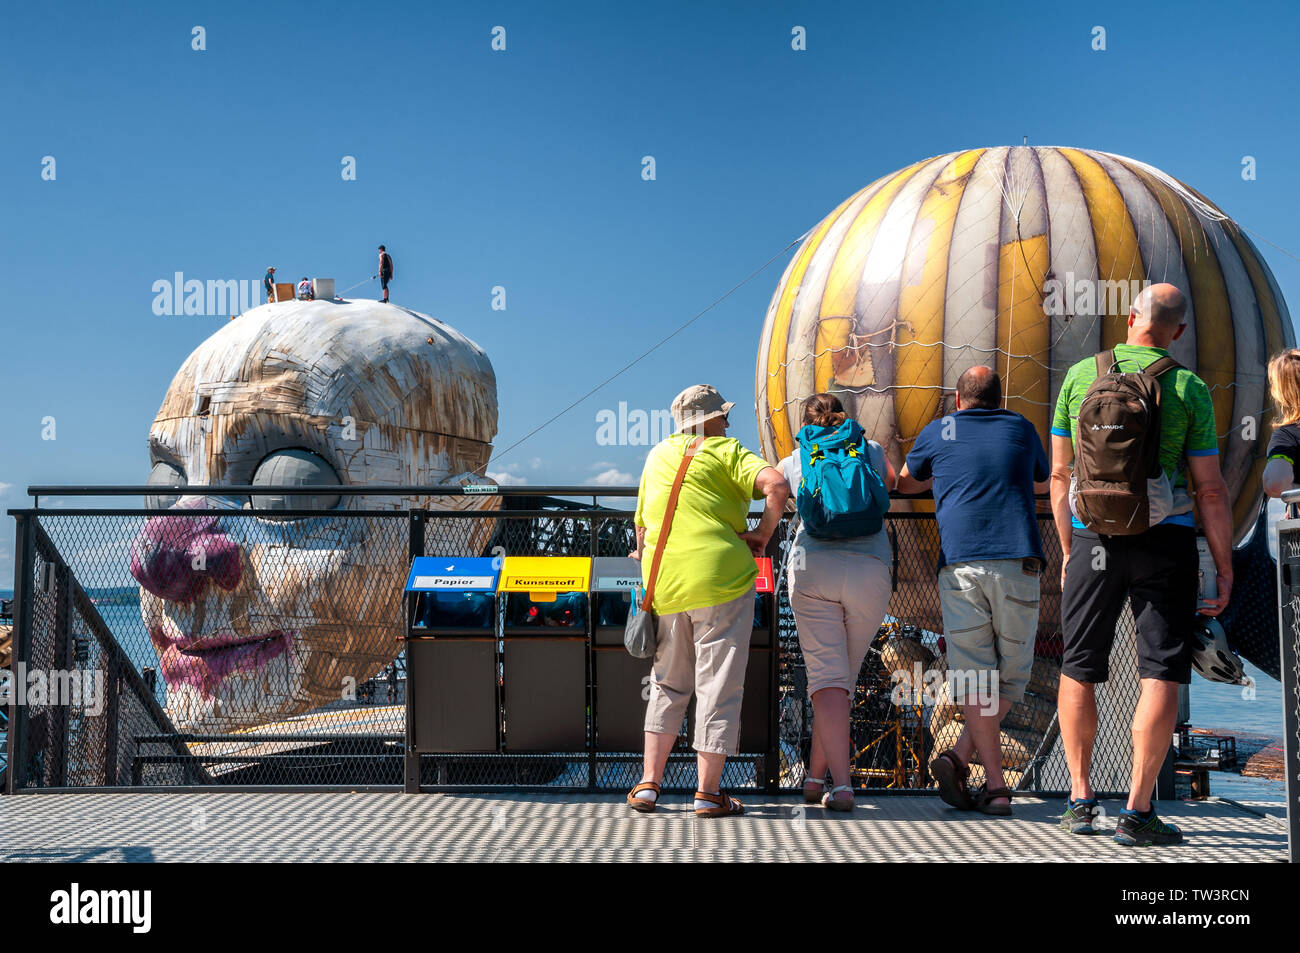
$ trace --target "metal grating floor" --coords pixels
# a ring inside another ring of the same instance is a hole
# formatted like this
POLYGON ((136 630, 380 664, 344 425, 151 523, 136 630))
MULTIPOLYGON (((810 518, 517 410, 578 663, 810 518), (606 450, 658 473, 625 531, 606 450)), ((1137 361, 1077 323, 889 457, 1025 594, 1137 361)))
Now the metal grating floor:
MULTIPOLYGON (((1287 836, 1279 805, 1240 805, 1220 800, 1160 803, 1161 816, 1180 825, 1187 836, 1183 846, 1149 849, 1123 848, 1107 836, 1070 836, 1054 825, 1061 803, 1018 798, 1012 820, 955 812, 934 797, 862 797, 853 815, 832 815, 795 797, 744 797, 746 817, 695 819, 686 797, 669 795, 653 815, 634 815, 619 796, 509 794, 487 795, 368 793, 249 793, 175 794, 128 793, 35 795, 0 797, 0 861, 127 862, 601 861, 652 862, 715 861, 958 861, 1197 862, 1286 860, 1287 836)), ((1123 806, 1118 802, 1103 802, 1113 814, 1123 806)))

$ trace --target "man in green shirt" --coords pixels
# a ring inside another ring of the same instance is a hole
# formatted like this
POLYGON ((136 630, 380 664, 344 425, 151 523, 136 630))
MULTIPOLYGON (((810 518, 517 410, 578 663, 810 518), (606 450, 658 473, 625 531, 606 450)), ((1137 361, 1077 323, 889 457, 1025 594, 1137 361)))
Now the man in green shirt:
MULTIPOLYGON (((1098 375, 1093 356, 1072 365, 1061 387, 1051 430, 1052 452, 1051 501, 1063 555, 1061 612, 1064 646, 1058 702, 1060 730, 1071 777, 1071 793, 1061 825, 1073 833, 1094 834, 1098 807, 1088 776, 1097 728, 1095 684, 1107 681, 1109 654, 1124 601, 1131 600, 1136 626, 1141 695, 1133 720, 1133 766, 1128 803, 1118 820, 1115 839, 1126 845, 1178 843, 1181 833, 1155 816, 1150 797, 1175 725, 1179 685, 1190 682, 1192 633, 1195 620, 1199 563, 1189 475, 1218 578, 1218 597, 1202 613, 1216 616, 1227 604, 1232 585, 1231 520, 1226 486, 1220 472, 1214 411, 1206 384, 1189 370, 1174 367, 1158 376, 1161 390, 1159 460, 1173 492, 1171 514, 1142 534, 1109 537, 1088 530, 1070 511, 1070 489, 1077 416, 1087 391, 1098 375)), ((1140 292, 1129 313, 1127 342, 1113 348, 1119 371, 1136 373, 1168 354, 1167 347, 1184 332, 1185 298, 1172 284, 1155 284, 1140 292)))
POLYGON ((785 477, 726 433, 731 407, 712 386, 696 385, 680 393, 671 407, 680 430, 650 450, 641 478, 635 517, 637 548, 631 555, 641 560, 643 577, 649 577, 675 477, 690 448, 699 440, 685 474, 654 584, 653 610, 658 617, 657 638, 646 713, 643 779, 628 796, 628 805, 640 812, 654 811, 660 782, 692 695, 696 696, 694 745, 698 758, 698 787, 694 805, 697 816, 712 817, 743 813, 740 802, 719 792, 725 757, 737 751, 743 690, 754 611, 755 556, 761 555, 776 528, 791 492, 785 477), (766 504, 757 529, 746 529, 750 501, 762 498, 766 504))

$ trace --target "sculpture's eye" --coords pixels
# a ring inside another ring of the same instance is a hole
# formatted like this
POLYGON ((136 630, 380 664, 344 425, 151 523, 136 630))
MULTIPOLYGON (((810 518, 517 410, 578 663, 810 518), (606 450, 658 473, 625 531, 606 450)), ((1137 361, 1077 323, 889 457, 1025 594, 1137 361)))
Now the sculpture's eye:
MULTIPOLYGON (((146 482, 150 485, 173 487, 184 487, 188 482, 184 471, 181 467, 168 462, 160 461, 155 463, 146 482)), ((178 495, 145 496, 145 506, 149 509, 166 509, 172 506, 178 499, 178 495)))
MULTIPOLYGON (((251 481, 253 486, 301 486, 340 485, 341 481, 334 468, 317 454, 301 449, 287 449, 271 453, 259 463, 251 481)), ((310 496, 282 494, 252 495, 251 503, 254 510, 265 511, 300 509, 329 510, 338 506, 341 498, 338 494, 327 496, 310 496)))

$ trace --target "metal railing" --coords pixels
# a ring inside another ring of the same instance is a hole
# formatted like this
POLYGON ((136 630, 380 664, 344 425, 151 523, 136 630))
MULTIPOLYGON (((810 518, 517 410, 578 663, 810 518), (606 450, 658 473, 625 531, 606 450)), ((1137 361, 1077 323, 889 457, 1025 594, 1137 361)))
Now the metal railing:
MULTIPOLYGON (((102 708, 10 703, 8 790, 12 792, 128 786, 175 790, 191 786, 383 788, 411 787, 406 687, 387 667, 403 663, 403 636, 413 607, 402 591, 412 555, 626 555, 633 539, 631 510, 597 506, 599 500, 635 497, 635 487, 510 487, 495 490, 501 508, 478 511, 427 509, 318 510, 43 508, 9 511, 18 521, 15 590, 15 657, 31 669, 102 672, 109 689, 102 708), (158 533, 184 557, 205 557, 180 571, 210 576, 192 604, 157 595, 139 581, 158 533), (209 531, 233 545, 238 567, 183 546, 185 520, 216 519, 209 531)), ((893 705, 890 698, 900 666, 920 662, 925 671, 942 671, 945 662, 934 568, 938 538, 932 512, 896 512, 889 514, 894 590, 886 619, 858 678, 852 717, 855 780, 873 792, 932 791, 927 762, 959 730, 960 712, 950 704, 893 705)), ((586 632, 589 742, 582 751, 421 754, 415 783, 421 787, 622 790, 639 778, 640 750, 601 750, 593 700, 599 690, 595 646, 586 632)), ((1069 785, 1054 719, 1059 665, 1059 549, 1049 513, 1039 520, 1047 558, 1034 673, 1028 694, 1003 723, 1004 770, 1010 783, 1026 791, 1060 793, 1069 785)), ((800 783, 810 744, 812 715, 798 642, 783 583, 777 584, 769 739, 765 750, 741 752, 723 780, 730 787, 790 788, 800 783)), ((461 497, 486 494, 473 487, 40 487, 29 488, 31 497, 144 497, 163 492, 250 498, 263 494, 461 497)), ((1099 700, 1103 710, 1093 781, 1102 792, 1117 793, 1127 787, 1129 718, 1138 690, 1137 680, 1115 679, 1099 700)), ((684 788, 693 783, 693 753, 683 732, 665 784, 684 788)), ((785 521, 771 544, 777 565, 790 542, 785 521)))

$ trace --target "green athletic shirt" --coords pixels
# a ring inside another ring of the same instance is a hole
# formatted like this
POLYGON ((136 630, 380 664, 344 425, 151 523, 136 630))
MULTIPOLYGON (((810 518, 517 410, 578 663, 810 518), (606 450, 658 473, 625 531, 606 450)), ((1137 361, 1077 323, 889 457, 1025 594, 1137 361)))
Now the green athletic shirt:
MULTIPOLYGON (((747 529, 746 517, 755 494, 755 479, 769 464, 733 438, 709 437, 702 443, 690 465, 683 482, 655 588, 653 610, 660 615, 714 606, 736 599, 752 587, 757 575, 756 563, 746 543, 737 535, 747 529)), ((641 477, 634 523, 647 528, 641 562, 643 579, 648 578, 672 484, 687 447, 698 435, 678 433, 662 441, 649 452, 641 477)))
MULTIPOLYGON (((1175 513, 1161 522, 1168 524, 1192 526, 1191 499, 1187 491, 1186 458, 1192 456, 1210 456, 1219 454, 1213 405, 1207 385, 1192 371, 1180 367, 1161 375, 1161 435, 1158 457, 1172 488, 1175 513)), ((1058 398, 1050 432, 1054 435, 1074 438, 1074 427, 1080 406, 1089 388, 1098 377, 1095 358, 1091 356, 1073 365, 1066 374, 1058 398)), ((1169 353, 1166 349, 1119 343, 1114 349, 1120 372, 1140 371, 1169 353)))

